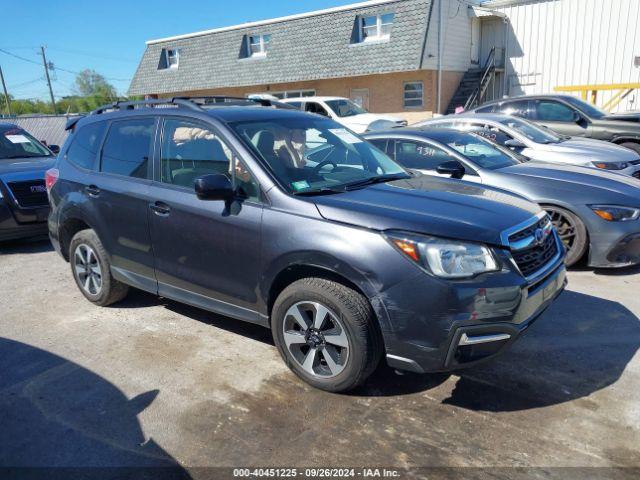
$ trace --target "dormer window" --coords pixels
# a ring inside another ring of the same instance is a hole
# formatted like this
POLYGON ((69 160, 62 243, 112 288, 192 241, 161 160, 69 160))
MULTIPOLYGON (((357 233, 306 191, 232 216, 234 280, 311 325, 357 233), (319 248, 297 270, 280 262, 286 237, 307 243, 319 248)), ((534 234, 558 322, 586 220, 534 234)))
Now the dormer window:
POLYGON ((360 34, 360 42, 380 41, 389 40, 394 17, 393 12, 384 14, 360 17, 360 26, 359 30, 360 34))
POLYGON ((247 35, 247 51, 249 57, 257 57, 266 56, 270 40, 270 34, 264 34, 260 35, 247 35))
POLYGON ((161 49, 161 57, 159 62, 158 69, 177 69, 179 65, 179 49, 161 49))

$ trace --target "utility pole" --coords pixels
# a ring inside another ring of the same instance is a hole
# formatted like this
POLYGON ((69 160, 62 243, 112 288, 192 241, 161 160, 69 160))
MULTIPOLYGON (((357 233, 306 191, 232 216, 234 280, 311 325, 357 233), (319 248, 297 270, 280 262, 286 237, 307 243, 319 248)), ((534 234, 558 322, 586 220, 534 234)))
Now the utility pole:
POLYGON ((49 74, 47 60, 46 62, 45 50, 44 46, 41 46, 41 53, 42 55, 46 78, 48 85, 49 91, 54 113, 55 115, 57 112, 57 110, 53 92, 50 78, 49 74))
POLYGON ((0 69, 0 78, 2 85, 4 93, 6 105, 7 106, 8 114, 10 115, 12 114, 11 110, 10 101, 5 82, 1 66, 0 69))

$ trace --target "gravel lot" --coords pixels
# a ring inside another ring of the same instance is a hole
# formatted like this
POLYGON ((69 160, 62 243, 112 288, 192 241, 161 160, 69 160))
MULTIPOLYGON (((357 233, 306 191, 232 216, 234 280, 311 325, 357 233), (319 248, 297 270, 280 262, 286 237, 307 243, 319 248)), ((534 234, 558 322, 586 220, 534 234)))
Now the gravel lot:
MULTIPOLYGON (((493 363, 454 375, 396 375, 384 368, 361 389, 346 396, 315 391, 298 380, 284 366, 266 330, 138 292, 113 308, 97 308, 84 299, 73 282, 68 266, 44 240, 0 244, 0 466, 175 466, 196 479, 206 474, 197 467, 237 466, 506 467, 544 467, 549 474, 556 467, 640 467, 640 268, 615 272, 583 270, 569 272, 569 289, 508 353, 493 363)), ((639 474, 640 470, 616 469, 616 479, 639 474)))

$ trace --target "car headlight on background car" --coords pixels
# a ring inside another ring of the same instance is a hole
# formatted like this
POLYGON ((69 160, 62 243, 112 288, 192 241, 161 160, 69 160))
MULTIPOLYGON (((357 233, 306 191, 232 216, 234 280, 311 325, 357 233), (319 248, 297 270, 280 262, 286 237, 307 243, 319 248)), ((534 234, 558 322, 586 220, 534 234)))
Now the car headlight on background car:
POLYGON ((620 170, 625 169, 629 166, 628 163, 624 162, 592 162, 592 163, 596 168, 608 170, 620 170))
POLYGON ((608 221, 619 221, 621 222, 635 220, 640 217, 640 209, 638 208, 609 205, 591 205, 590 208, 601 218, 608 221))
POLYGON ((486 246, 481 244, 462 242, 428 236, 418 235, 401 232, 388 232, 384 235, 394 247, 411 260, 429 272, 439 277, 448 278, 464 278, 473 276, 481 273, 499 270, 498 263, 490 249, 486 246))

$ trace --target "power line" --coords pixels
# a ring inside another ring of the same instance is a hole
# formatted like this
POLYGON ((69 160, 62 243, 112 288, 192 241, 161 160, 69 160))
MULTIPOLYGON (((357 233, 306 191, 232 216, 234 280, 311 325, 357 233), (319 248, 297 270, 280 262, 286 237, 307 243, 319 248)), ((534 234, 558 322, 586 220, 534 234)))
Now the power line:
POLYGON ((15 54, 3 49, 0 49, 0 52, 5 53, 5 54, 21 60, 30 63, 40 66, 40 62, 33 60, 31 60, 21 56, 15 54))
MULTIPOLYGON (((0 52, 23 61, 34 64, 40 66, 40 62, 34 61, 29 59, 0 48, 0 52)), ((76 75, 80 74, 82 72, 67 69, 57 66, 54 63, 50 62, 49 67, 50 70, 57 70, 76 75)), ((117 78, 113 77, 104 77, 105 79, 115 81, 129 81, 130 79, 117 78)))

